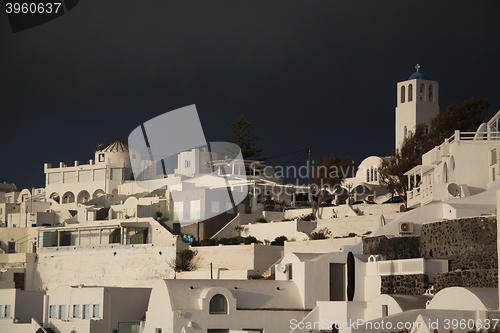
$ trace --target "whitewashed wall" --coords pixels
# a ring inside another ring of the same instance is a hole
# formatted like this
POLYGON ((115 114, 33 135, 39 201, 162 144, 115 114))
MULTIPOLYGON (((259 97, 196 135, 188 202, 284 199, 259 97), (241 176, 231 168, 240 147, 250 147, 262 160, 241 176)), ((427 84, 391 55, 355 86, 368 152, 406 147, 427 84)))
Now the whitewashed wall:
POLYGON ((38 274, 35 278, 35 284, 41 287, 51 289, 63 284, 76 285, 82 284, 93 286, 99 285, 129 287, 151 287, 154 282, 159 279, 174 278, 174 273, 167 263, 175 257, 176 251, 175 243, 169 244, 112 245, 81 247, 39 248, 37 268, 38 274))

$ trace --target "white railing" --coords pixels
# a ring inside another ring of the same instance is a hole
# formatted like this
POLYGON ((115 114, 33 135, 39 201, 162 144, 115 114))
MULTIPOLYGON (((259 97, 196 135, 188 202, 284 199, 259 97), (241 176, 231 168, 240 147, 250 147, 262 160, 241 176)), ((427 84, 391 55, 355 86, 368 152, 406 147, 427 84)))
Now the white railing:
POLYGON ((454 141, 461 141, 484 140, 500 140, 500 132, 462 132, 458 130, 456 130, 454 134, 452 136, 445 140, 446 143, 450 143, 454 141))

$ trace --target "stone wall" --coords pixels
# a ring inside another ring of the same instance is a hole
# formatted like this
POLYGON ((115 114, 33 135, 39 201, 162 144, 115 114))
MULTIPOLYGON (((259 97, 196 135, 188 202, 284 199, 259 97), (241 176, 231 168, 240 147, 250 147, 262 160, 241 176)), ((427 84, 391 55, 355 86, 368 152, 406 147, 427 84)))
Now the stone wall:
POLYGON ((363 238, 364 254, 381 254, 388 260, 415 258, 436 259, 449 259, 449 270, 453 271, 459 269, 463 270, 472 269, 498 269, 497 236, 497 221, 495 216, 488 216, 448 220, 423 224, 420 237, 403 237, 387 238, 383 236, 363 238))
MULTIPOLYGON (((453 286, 497 288, 498 284, 497 222, 496 216, 486 216, 443 221, 423 224, 420 237, 403 237, 387 238, 383 236, 363 238, 364 255, 381 254, 388 260, 415 258, 436 259, 449 259, 449 273, 439 273, 434 275, 434 292, 453 286)), ((390 294, 417 295, 424 293, 428 283, 426 278, 425 283, 420 275, 407 275, 403 276, 382 276, 381 294, 390 294)))
POLYGON ((475 287, 494 288, 498 288, 498 269, 484 269, 482 270, 474 270, 456 271, 445 273, 436 273, 434 277, 434 292, 436 293, 445 288, 454 286, 461 287, 475 287))
POLYGON ((420 252, 422 257, 428 259, 446 259, 450 260, 449 270, 452 271, 459 269, 463 270, 470 269, 498 269, 498 258, 496 241, 497 239, 497 221, 496 216, 489 216, 487 217, 480 217, 457 219, 425 224, 422 227, 420 242, 420 252))
POLYGON ((412 274, 410 275, 404 275, 382 276, 381 279, 381 294, 387 294, 410 295, 420 295, 424 294, 427 288, 429 287, 428 276, 424 274, 412 274))
POLYGON ((420 247, 420 237, 402 237, 388 238, 385 236, 379 236, 375 237, 367 237, 363 239, 363 253, 368 255, 377 254, 383 255, 386 260, 392 260, 416 258, 421 258, 420 247))

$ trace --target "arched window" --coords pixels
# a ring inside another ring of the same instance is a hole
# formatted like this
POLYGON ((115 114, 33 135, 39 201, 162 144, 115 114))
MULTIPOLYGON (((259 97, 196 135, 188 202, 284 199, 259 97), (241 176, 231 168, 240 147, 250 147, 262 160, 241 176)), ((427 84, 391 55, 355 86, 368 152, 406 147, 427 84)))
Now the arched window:
POLYGON ((405 86, 403 86, 405 85, 401 86, 401 103, 405 103, 405 86))
POLYGON ((59 205, 60 201, 60 198, 58 194, 58 193, 55 192, 51 194, 49 198, 50 199, 51 199, 58 203, 59 205))
POLYGON ((68 191, 63 196, 62 202, 63 204, 70 203, 74 203, 75 201, 75 196, 72 192, 68 191))
POLYGON ((404 139, 408 138, 407 137, 407 128, 405 125, 404 130, 404 139))
POLYGON ((419 100, 422 101, 424 101, 424 97, 425 87, 423 83, 420 86, 419 100))
POLYGON ((433 97, 433 85, 430 85, 429 88, 429 102, 434 102, 433 97))
POLYGON ((78 203, 82 203, 86 202, 90 200, 90 195, 88 191, 84 190, 83 190, 78 194, 77 201, 78 203))
POLYGON ((413 99, 413 88, 412 84, 409 84, 408 89, 408 102, 411 102, 413 99))
POLYGON ((227 314, 228 312, 228 303, 226 297, 221 294, 215 294, 210 301, 209 308, 209 314, 227 314))
POLYGON ((104 192, 102 189, 99 189, 95 191, 92 197, 93 199, 97 198, 101 196, 104 196, 105 193, 104 192))
POLYGON ((376 166, 374 169, 374 180, 377 181, 378 179, 378 169, 376 166))

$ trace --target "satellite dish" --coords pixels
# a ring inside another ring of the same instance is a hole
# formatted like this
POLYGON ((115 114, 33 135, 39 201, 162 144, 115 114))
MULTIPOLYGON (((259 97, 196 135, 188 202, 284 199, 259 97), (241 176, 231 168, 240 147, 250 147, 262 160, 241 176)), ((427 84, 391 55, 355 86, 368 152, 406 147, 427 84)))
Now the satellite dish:
POLYGON ((461 192, 460 187, 455 183, 450 183, 448 186, 448 190, 449 194, 455 197, 459 196, 461 192))
POLYGON ((279 264, 278 267, 278 271, 282 272, 280 273, 285 273, 287 270, 287 265, 285 264, 279 264))

